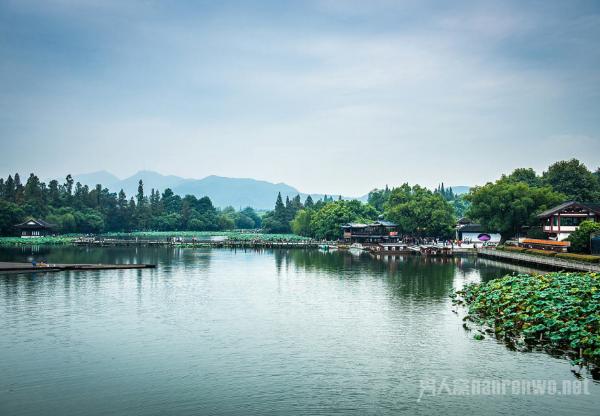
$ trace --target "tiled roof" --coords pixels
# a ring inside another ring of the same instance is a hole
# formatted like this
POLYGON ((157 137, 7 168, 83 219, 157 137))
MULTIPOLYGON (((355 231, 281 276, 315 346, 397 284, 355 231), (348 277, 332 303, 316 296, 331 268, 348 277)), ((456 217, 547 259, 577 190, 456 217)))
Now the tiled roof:
POLYGON ((594 212, 600 214, 600 203, 596 203, 584 202, 583 203, 574 201, 568 201, 545 211, 539 214, 538 213, 538 218, 546 218, 571 206, 578 206, 589 209, 589 210, 594 212))
POLYGON ((23 223, 15 225, 14 227, 19 228, 53 228, 57 226, 40 219, 31 219, 23 223))
POLYGON ((463 226, 458 229, 459 232, 487 232, 481 224, 472 223, 463 226))

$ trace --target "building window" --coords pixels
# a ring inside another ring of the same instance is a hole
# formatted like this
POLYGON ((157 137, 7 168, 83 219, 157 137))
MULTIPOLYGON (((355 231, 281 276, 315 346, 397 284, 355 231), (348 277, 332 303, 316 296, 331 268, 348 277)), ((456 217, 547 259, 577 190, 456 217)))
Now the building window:
POLYGON ((585 217, 561 217, 560 225, 563 226, 579 226, 582 221, 586 219, 585 217))

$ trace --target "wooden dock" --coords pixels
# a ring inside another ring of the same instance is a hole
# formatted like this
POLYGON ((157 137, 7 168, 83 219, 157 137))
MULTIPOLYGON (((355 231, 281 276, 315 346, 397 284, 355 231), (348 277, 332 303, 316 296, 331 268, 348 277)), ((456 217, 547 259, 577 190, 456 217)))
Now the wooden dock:
POLYGON ((6 262, 0 262, 0 272, 38 272, 61 271, 79 271, 102 270, 133 269, 143 269, 154 268, 157 266, 153 264, 60 264, 46 263, 33 265, 32 263, 6 262))
POLYGON ((190 238, 153 240, 149 239, 119 239, 97 238, 81 238, 73 241, 73 244, 79 245, 103 247, 126 246, 158 246, 181 247, 202 247, 225 248, 265 248, 276 249, 281 248, 285 249, 292 248, 318 248, 321 243, 313 240, 297 241, 276 241, 254 240, 198 240, 190 238))
POLYGON ((585 262, 580 262, 552 257, 545 257, 528 254, 508 252, 491 249, 480 249, 478 252, 478 256, 516 263, 525 264, 558 270, 582 271, 587 272, 600 272, 600 264, 589 263, 585 262))

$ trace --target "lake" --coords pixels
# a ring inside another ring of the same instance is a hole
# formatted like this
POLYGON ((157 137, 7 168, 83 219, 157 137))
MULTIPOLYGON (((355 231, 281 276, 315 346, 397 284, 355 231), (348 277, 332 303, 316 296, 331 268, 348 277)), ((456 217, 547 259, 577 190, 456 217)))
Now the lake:
POLYGON ((553 414, 578 415, 597 414, 600 407, 600 385, 586 376, 579 381, 572 373, 569 361, 538 352, 516 352, 490 337, 478 342, 462 325, 462 311, 455 312, 448 294, 466 283, 484 281, 526 269, 477 258, 429 259, 414 257, 381 260, 345 252, 324 253, 314 250, 243 250, 155 247, 95 248, 63 246, 55 247, 0 248, 0 261, 30 261, 32 257, 58 263, 156 263, 158 269, 20 274, 0 274, 0 314, 2 325, 0 340, 0 415, 142 415, 187 414, 210 415, 378 415, 553 414), (532 394, 516 384, 538 381, 557 386, 558 392, 548 388, 544 394, 532 394), (583 387, 579 394, 566 394, 563 385, 583 387), (508 391, 489 391, 503 382, 508 391))

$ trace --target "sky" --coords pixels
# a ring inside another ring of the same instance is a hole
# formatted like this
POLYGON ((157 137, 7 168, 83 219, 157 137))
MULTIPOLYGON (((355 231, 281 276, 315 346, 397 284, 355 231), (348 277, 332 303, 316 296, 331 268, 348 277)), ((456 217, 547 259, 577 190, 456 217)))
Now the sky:
POLYGON ((388 0, 226 1, 0 0, 0 173, 38 174, 42 179, 103 170, 124 178, 141 169, 193 178, 215 175, 253 178, 289 184, 304 192, 361 195, 376 187, 418 183, 426 186, 482 184, 518 167, 532 167, 541 173, 551 162, 576 157, 595 170, 600 163, 600 1, 394 1, 388 0))

